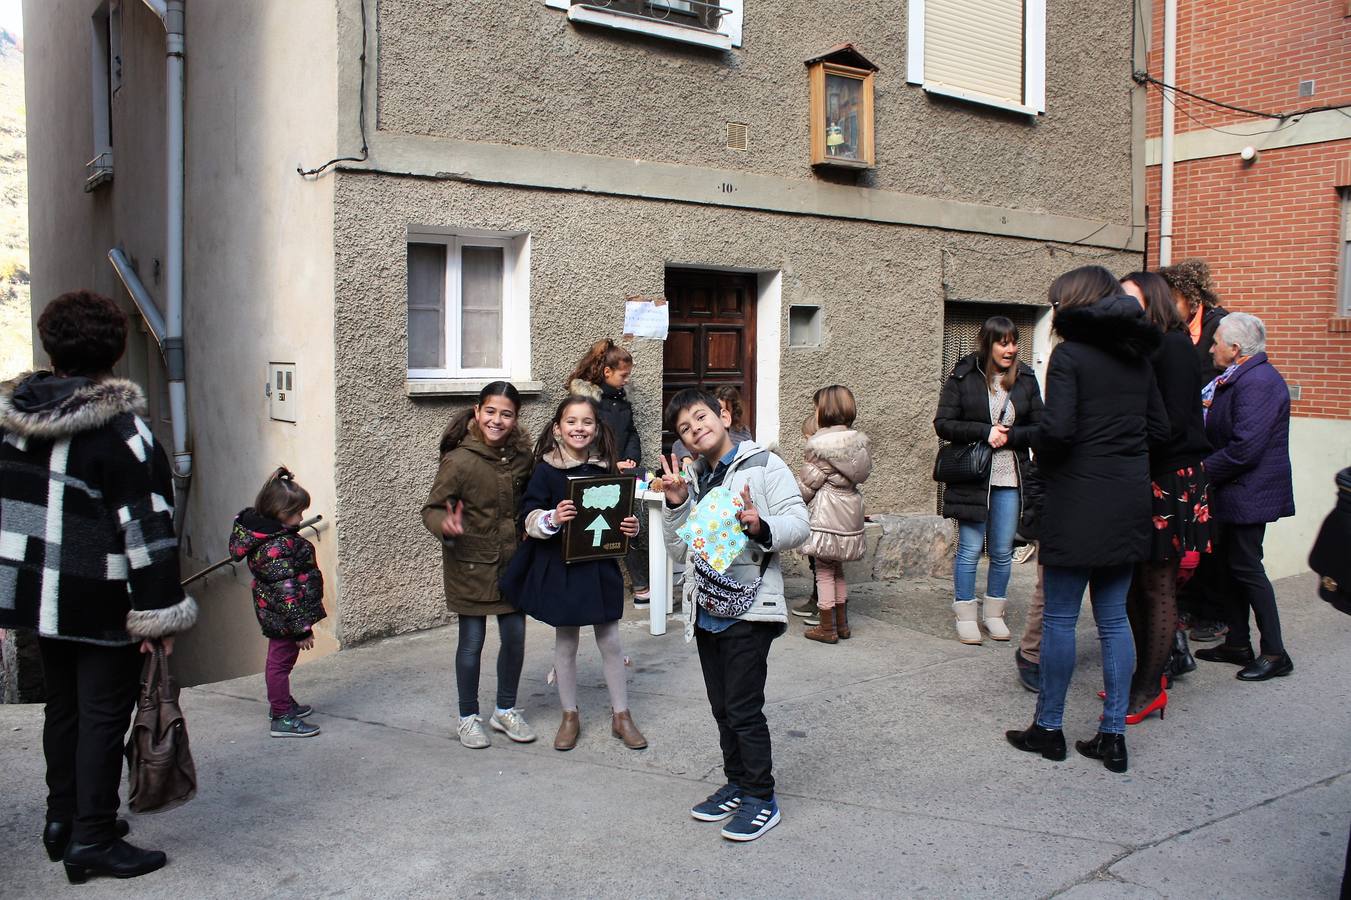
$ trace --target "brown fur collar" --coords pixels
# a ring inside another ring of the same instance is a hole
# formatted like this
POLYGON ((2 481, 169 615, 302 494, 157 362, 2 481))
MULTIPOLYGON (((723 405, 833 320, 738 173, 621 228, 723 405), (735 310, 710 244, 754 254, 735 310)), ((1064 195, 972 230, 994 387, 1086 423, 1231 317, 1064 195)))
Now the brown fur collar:
POLYGON ((573 379, 569 385, 569 391, 571 395, 577 396, 588 397, 599 402, 602 398, 602 391, 601 387, 589 381, 582 379, 573 379))
POLYGON ((75 391, 56 407, 34 412, 19 410, 13 405, 13 394, 20 384, 34 373, 28 372, 0 386, 0 429, 25 437, 46 440, 57 440, 102 427, 124 413, 145 415, 145 397, 141 388, 130 380, 113 378, 92 384, 75 391))

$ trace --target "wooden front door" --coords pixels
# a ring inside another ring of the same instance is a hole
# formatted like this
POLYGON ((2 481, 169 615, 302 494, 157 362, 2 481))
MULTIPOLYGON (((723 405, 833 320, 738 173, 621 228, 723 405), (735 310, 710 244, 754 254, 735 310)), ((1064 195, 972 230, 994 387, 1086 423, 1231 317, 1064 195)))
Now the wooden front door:
MULTIPOLYGON (((701 387, 713 391, 724 385, 733 385, 740 390, 744 412, 744 426, 753 432, 755 427, 755 364, 756 342, 755 314, 757 287, 755 275, 667 268, 665 279, 665 294, 670 305, 670 326, 664 352, 663 407, 676 392, 689 387, 701 387)), ((663 430, 663 452, 669 452, 676 436, 663 430)))

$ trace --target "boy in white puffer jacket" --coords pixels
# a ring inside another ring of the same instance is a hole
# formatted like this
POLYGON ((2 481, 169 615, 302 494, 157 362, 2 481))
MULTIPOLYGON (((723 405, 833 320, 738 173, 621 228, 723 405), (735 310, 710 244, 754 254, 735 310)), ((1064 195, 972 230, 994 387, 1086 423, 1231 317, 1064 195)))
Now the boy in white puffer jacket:
POLYGON ((724 574, 744 586, 757 585, 754 600, 745 612, 732 619, 715 615, 699 603, 699 577, 691 567, 693 602, 685 602, 686 638, 695 637, 710 705, 719 730, 727 784, 690 811, 701 822, 731 819, 720 834, 733 841, 753 841, 779 822, 780 814, 774 795, 770 733, 763 711, 768 652, 772 641, 786 631, 787 609, 778 554, 801 545, 811 535, 808 514, 793 473, 779 457, 752 441, 732 442, 729 416, 710 392, 690 388, 674 395, 664 414, 673 432, 697 457, 688 483, 680 474, 678 459, 663 460, 666 502, 663 519, 665 539, 676 562, 685 562, 689 550, 677 533, 701 497, 720 485, 742 499, 743 509, 736 515, 749 542, 724 574))

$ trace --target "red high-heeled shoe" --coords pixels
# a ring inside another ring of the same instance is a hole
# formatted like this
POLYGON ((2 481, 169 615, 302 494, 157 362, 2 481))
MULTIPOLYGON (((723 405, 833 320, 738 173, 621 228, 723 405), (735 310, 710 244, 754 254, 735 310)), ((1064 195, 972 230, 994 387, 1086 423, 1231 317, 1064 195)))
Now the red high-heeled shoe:
MULTIPOLYGON (((1165 712, 1168 701, 1167 688, 1167 675, 1161 679, 1161 687, 1160 694, 1156 697, 1139 712, 1125 715, 1125 724, 1130 725, 1139 724, 1151 714, 1157 710, 1161 721, 1165 716, 1165 712)), ((1105 691, 1098 691, 1098 699, 1105 699, 1106 695, 1105 691)), ((1104 717, 1100 716, 1100 721, 1104 717)))

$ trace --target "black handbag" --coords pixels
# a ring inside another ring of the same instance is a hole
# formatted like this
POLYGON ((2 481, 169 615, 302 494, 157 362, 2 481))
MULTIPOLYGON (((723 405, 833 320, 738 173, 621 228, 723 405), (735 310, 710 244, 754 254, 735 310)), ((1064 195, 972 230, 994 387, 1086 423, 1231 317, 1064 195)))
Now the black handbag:
MULTIPOLYGON (((979 441, 966 444, 945 444, 939 448, 934 464, 932 477, 936 481, 948 484, 954 484, 985 480, 989 475, 994 450, 987 441, 979 441)), ((1010 399, 1006 399, 994 421, 1002 421, 1010 399)))

